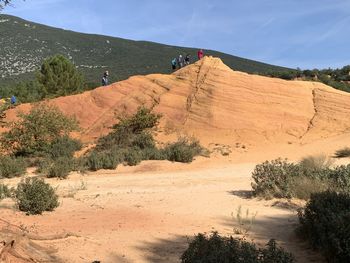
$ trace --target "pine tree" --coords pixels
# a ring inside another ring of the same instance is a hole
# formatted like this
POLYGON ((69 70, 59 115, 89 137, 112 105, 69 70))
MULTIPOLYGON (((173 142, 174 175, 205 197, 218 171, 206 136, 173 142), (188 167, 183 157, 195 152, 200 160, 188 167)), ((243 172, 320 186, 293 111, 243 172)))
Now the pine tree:
POLYGON ((62 96, 74 93, 83 90, 84 86, 84 81, 82 75, 78 71, 73 63, 62 55, 56 55, 49 58, 44 61, 39 72, 38 71, 37 78, 38 82, 43 85, 48 96, 62 96))

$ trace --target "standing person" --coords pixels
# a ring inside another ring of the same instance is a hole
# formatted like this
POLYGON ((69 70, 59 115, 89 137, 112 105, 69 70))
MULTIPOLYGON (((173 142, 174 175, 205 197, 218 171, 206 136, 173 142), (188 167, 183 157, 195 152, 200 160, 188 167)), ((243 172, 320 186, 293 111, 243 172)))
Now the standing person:
POLYGON ((178 64, 179 68, 182 68, 183 66, 184 61, 183 60, 183 56, 180 54, 178 58, 178 64))
POLYGON ((203 58, 204 54, 203 50, 201 48, 198 52, 198 60, 201 60, 203 58))
POLYGON ((102 86, 107 86, 108 84, 108 80, 109 72, 107 71, 105 71, 102 78, 102 86))
POLYGON ((189 65, 190 63, 190 55, 188 54, 186 54, 185 59, 185 65, 189 65))
POLYGON ((13 94, 10 99, 10 101, 11 105, 12 105, 16 104, 17 100, 17 99, 13 94))
POLYGON ((174 58, 173 59, 171 62, 172 66, 172 70, 175 71, 176 69, 177 64, 177 60, 178 59, 174 58))

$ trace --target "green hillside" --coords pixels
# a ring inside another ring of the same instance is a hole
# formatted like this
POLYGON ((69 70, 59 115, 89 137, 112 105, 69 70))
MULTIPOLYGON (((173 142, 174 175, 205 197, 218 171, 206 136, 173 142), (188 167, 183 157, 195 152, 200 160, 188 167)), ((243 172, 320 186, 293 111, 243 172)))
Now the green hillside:
MULTIPOLYGON (((170 61, 173 57, 177 57, 180 53, 184 54, 189 53, 195 60, 197 49, 178 47, 143 41, 135 41, 106 36, 80 33, 51 27, 31 22, 12 16, 0 14, 0 73, 1 77, 0 86, 33 78, 35 72, 39 67, 44 59, 55 54, 61 54, 71 59, 82 72, 91 86, 99 84, 102 73, 106 70, 110 70, 110 78, 112 82, 125 79, 133 75, 155 73, 170 73, 170 61)), ((245 72, 265 74, 272 71, 284 71, 288 69, 254 61, 206 49, 204 54, 219 57, 229 66, 233 69, 245 72)))

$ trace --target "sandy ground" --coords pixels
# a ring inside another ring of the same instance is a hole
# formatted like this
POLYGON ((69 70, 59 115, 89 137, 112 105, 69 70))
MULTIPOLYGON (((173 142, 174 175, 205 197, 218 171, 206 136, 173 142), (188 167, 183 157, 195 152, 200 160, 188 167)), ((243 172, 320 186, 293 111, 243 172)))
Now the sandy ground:
MULTIPOLYGON (((234 153, 227 157, 220 157, 214 154, 210 159, 201 157, 191 164, 172 163, 165 161, 147 161, 136 167, 120 167, 115 171, 101 171, 85 175, 71 174, 68 180, 47 180, 57 188, 61 204, 55 211, 38 216, 28 216, 15 210, 11 201, 6 200, 1 203, 1 218, 23 227, 31 233, 47 236, 71 232, 72 236, 63 239, 48 241, 36 241, 40 245, 56 249, 55 255, 63 262, 92 262, 96 259, 105 262, 179 262, 179 258, 187 245, 188 239, 200 232, 218 231, 222 235, 236 235, 237 229, 243 232, 248 231, 245 235, 246 240, 253 240, 262 246, 271 238, 275 238, 281 245, 294 254, 299 262, 323 262, 320 257, 296 237, 294 230, 298 223, 296 209, 304 204, 296 200, 259 200, 251 197, 251 173, 257 162, 248 162, 248 155, 234 153), (255 215, 253 223, 240 226, 236 218, 239 207, 242 212, 242 216, 251 218, 255 215)), ((312 145, 299 146, 299 153, 305 153, 312 145)), ((19 179, 5 180, 5 183, 13 184, 19 179)), ((277 157, 277 153, 269 153, 269 157, 277 157)), ((292 151, 291 158, 296 157, 296 153, 292 151)))

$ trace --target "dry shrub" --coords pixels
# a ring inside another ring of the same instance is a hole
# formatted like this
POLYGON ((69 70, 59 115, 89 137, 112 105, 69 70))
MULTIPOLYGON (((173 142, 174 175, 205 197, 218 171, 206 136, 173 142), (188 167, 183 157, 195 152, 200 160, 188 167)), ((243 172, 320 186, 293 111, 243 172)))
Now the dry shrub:
POLYGON ((311 171, 327 169, 331 167, 334 163, 334 160, 330 158, 324 154, 321 154, 317 155, 312 155, 305 157, 300 160, 299 165, 305 170, 311 170, 311 171))

